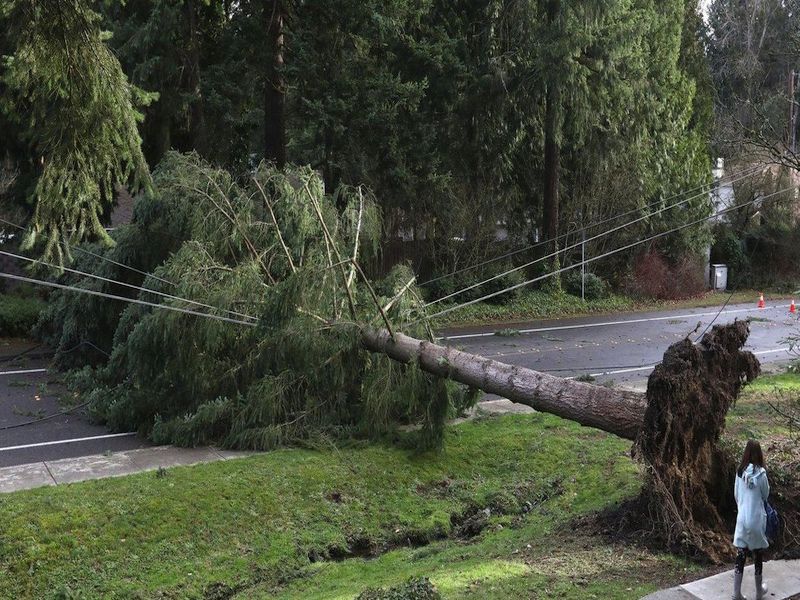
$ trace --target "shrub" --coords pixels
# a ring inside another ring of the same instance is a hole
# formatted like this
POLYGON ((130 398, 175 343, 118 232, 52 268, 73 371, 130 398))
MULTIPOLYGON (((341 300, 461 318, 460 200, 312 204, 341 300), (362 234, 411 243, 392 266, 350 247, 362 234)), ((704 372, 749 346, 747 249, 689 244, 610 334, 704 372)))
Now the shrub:
POLYGON ((677 264, 671 265, 660 252, 650 251, 640 257, 635 264, 630 287, 630 291, 637 295, 664 300, 672 300, 691 297, 698 295, 704 291, 705 287, 703 272, 703 266, 697 258, 691 257, 683 258, 677 264))
MULTIPOLYGON (((429 300, 435 300, 492 278, 499 273, 503 273, 513 268, 511 262, 496 262, 483 269, 474 269, 439 279, 426 286, 429 300)), ((524 270, 518 270, 459 294, 447 302, 460 303, 465 302, 486 296, 521 283, 526 279, 524 270)), ((495 304, 506 304, 519 297, 523 290, 523 286, 513 290, 500 294, 486 301, 495 304)))
POLYGON ((29 334, 31 329, 38 319, 40 313, 44 307, 44 303, 36 297, 29 297, 26 298, 8 295, 0 295, 0 336, 25 336, 29 334))
MULTIPOLYGON (((586 300, 597 300, 607 297, 610 293, 610 287, 608 283, 599 276, 592 273, 585 273, 584 294, 586 300)), ((581 281, 582 279, 580 271, 576 269, 568 272, 563 277, 563 282, 565 290, 571 295, 581 297, 581 281)))
POLYGON ((439 600, 441 596, 434 586, 428 579, 424 578, 411 578, 406 582, 397 586, 387 589, 370 589, 366 590, 359 595, 356 600, 439 600))

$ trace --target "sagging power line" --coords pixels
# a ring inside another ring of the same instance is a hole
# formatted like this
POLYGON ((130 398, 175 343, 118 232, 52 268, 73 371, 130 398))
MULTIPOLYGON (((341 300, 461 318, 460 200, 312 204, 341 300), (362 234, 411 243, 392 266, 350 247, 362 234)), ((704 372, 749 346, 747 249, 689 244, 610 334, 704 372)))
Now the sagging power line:
MULTIPOLYGON (((684 199, 680 201, 641 216, 622 224, 570 245, 562 249, 558 249, 548 254, 498 274, 429 302, 425 306, 430 306, 460 295, 510 274, 555 257, 570 250, 580 247, 585 244, 605 237, 615 232, 648 219, 663 212, 683 205, 691 201, 705 196, 705 192, 684 199)), ((585 260, 577 264, 586 264, 585 260)), ((739 179, 752 176, 748 175, 739 179)))
MULTIPOLYGON (((141 275, 152 278, 156 280, 174 287, 176 287, 176 284, 172 282, 155 275, 155 274, 146 272, 136 268, 119 262, 91 251, 87 249, 72 245, 68 245, 69 248, 86 255, 94 257, 106 262, 113 264, 122 268, 141 275)), ((0 222, 21 231, 25 231, 24 227, 20 225, 1 218, 0 217, 0 222)))
POLYGON ((257 322, 239 320, 219 315, 210 314, 165 304, 160 304, 133 298, 129 298, 92 290, 37 279, 0 272, 0 277, 7 279, 18 281, 86 294, 131 303, 197 316, 254 327, 257 326, 257 322))
MULTIPOLYGON (((503 289, 457 305, 424 317, 430 319, 444 315, 454 311, 503 294, 584 265, 607 257, 676 232, 689 227, 694 226, 735 210, 764 201, 795 189, 794 187, 789 187, 756 199, 745 202, 717 212, 713 214, 648 237, 607 252, 598 256, 587 259, 579 263, 565 267, 532 279, 507 287, 503 289)), ((418 320, 412 323, 422 322, 418 320)))
POLYGON ((249 319, 255 321, 259 320, 255 317, 242 313, 206 304, 147 288, 108 278, 94 274, 66 267, 59 267, 47 262, 0 250, 0 255, 8 256, 15 259, 29 262, 35 264, 40 264, 54 268, 63 270, 77 275, 118 285, 139 291, 205 308, 219 311, 227 313, 231 315, 249 319))
MULTIPOLYGON (((753 176, 762 171, 762 166, 757 166, 743 171, 727 180, 722 179, 718 182, 707 184, 686 190, 665 198, 654 201, 643 207, 638 207, 581 227, 574 231, 564 233, 551 240, 544 240, 504 254, 436 277, 425 281, 418 285, 424 286, 446 278, 478 268, 534 249, 550 243, 556 242, 579 233, 617 220, 644 210, 648 210, 659 204, 704 189, 704 194, 712 191, 715 186, 723 182, 729 185, 736 183, 753 176)), ((695 196, 688 201, 700 196, 695 196)), ((566 248, 560 251, 565 252, 566 248)))

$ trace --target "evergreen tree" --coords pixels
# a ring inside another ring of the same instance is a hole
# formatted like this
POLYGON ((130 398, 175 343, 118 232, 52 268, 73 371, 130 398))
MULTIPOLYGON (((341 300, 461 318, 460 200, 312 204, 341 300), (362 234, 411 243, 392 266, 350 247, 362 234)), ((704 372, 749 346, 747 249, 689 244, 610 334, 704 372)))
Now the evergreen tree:
POLYGON ((99 16, 83 0, 55 0, 44 2, 5 0, 0 6, 0 17, 5 25, 12 54, 4 58, 2 74, 4 93, 2 100, 3 113, 17 125, 18 144, 23 144, 36 169, 36 183, 32 193, 35 204, 33 219, 26 236, 27 247, 43 243, 43 259, 54 261, 65 260, 65 241, 82 239, 91 235, 111 244, 100 218, 113 202, 115 183, 130 183, 134 189, 149 184, 149 172, 141 151, 137 123, 141 116, 137 109, 152 98, 129 84, 117 60, 109 50, 99 26, 99 16))

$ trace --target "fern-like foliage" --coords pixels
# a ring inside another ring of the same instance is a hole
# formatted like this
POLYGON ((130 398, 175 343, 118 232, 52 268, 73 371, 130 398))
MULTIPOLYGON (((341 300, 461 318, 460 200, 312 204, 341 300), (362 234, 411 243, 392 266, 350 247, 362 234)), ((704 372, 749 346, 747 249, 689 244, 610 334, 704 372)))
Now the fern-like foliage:
MULTIPOLYGON (((146 287, 216 307, 213 313, 230 317, 230 311, 258 318, 254 327, 102 299, 89 302, 71 292, 60 293, 40 327, 61 350, 57 358, 64 364, 78 366, 66 351, 85 340, 106 350, 111 358, 79 353, 80 362, 94 364, 72 377, 91 398, 94 416, 116 429, 140 429, 158 442, 188 445, 215 443, 228 447, 260 449, 317 438, 384 435, 399 424, 419 425, 419 444, 428 447, 440 445, 446 416, 467 406, 474 399, 455 384, 425 374, 416 364, 404 365, 367 351, 361 346, 360 326, 381 326, 380 305, 393 325, 412 335, 430 337, 422 324, 411 324, 421 316, 421 303, 408 268, 396 268, 384 281, 367 282, 350 259, 366 260, 377 251, 381 225, 374 199, 363 188, 343 188, 326 196, 321 180, 309 167, 290 167, 280 172, 265 164, 238 181, 225 171, 211 168, 196 157, 169 153, 154 175, 155 195, 138 200, 133 224, 116 232, 117 244, 104 252, 116 261, 155 271, 143 281, 146 287)), ((86 266, 102 272, 119 268, 102 261, 87 261, 86 266)), ((142 290, 140 297, 153 302, 153 294, 142 290)), ((98 287, 112 290, 115 284, 101 283, 98 287)), ((166 300, 174 306, 187 306, 176 300, 166 300)))
POLYGON ((5 58, 1 74, 4 92, 0 108, 19 123, 39 166, 33 198, 36 204, 35 214, 24 241, 27 248, 42 243, 42 259, 60 264, 70 258, 64 240, 82 240, 91 236, 107 244, 113 243, 101 225, 100 217, 113 200, 115 184, 129 182, 133 189, 149 185, 149 172, 140 148, 141 141, 137 128, 141 115, 137 109, 158 96, 144 93, 129 83, 117 59, 107 46, 99 24, 100 17, 85 0, 6 0, 0 4, 0 17, 9 27, 8 34, 14 45, 14 55, 5 58))

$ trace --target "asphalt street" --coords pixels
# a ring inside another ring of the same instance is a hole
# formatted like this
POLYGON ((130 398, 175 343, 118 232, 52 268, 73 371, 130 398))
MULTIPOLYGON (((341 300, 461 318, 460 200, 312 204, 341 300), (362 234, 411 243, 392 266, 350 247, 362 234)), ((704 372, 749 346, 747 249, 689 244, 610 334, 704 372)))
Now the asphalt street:
POLYGON ((756 353, 762 364, 788 363, 795 358, 788 351, 790 336, 800 336, 800 323, 788 312, 788 303, 778 302, 758 310, 754 303, 745 305, 728 305, 717 318, 720 307, 674 310, 557 320, 442 331, 442 343, 500 361, 566 377, 593 376, 598 383, 609 382, 620 385, 642 386, 656 363, 660 361, 668 346, 690 335, 694 341, 716 317, 715 325, 751 318, 751 333, 746 348, 756 353), (504 330, 518 333, 513 335, 501 335, 504 330))
MULTIPOLYGON (((694 340, 717 315, 719 307, 577 318, 445 331, 442 342, 500 361, 568 377, 591 375, 599 382, 612 382, 617 385, 642 386, 668 346, 690 334, 694 340), (502 329, 515 329, 518 335, 496 335, 502 329)), ((110 432, 103 427, 91 424, 84 409, 65 414, 58 414, 74 403, 57 376, 47 372, 47 360, 23 358, 16 361, 0 360, 0 467, 147 447, 147 442, 132 434, 110 432)), ((781 302, 759 311, 753 304, 726 307, 716 320, 718 324, 751 317, 751 334, 747 347, 757 354, 762 363, 773 364, 790 362, 794 357, 787 351, 789 337, 800 334, 799 322, 788 313, 788 305, 781 302)))
POLYGON ((91 424, 84 408, 65 415, 58 414, 75 403, 57 376, 46 372, 47 363, 45 359, 22 360, 0 362, 0 467, 50 460, 100 454, 109 451, 127 450, 144 447, 149 444, 134 435, 108 437, 111 433, 104 427, 91 424), (58 415, 53 418, 42 419, 51 415, 58 415))

